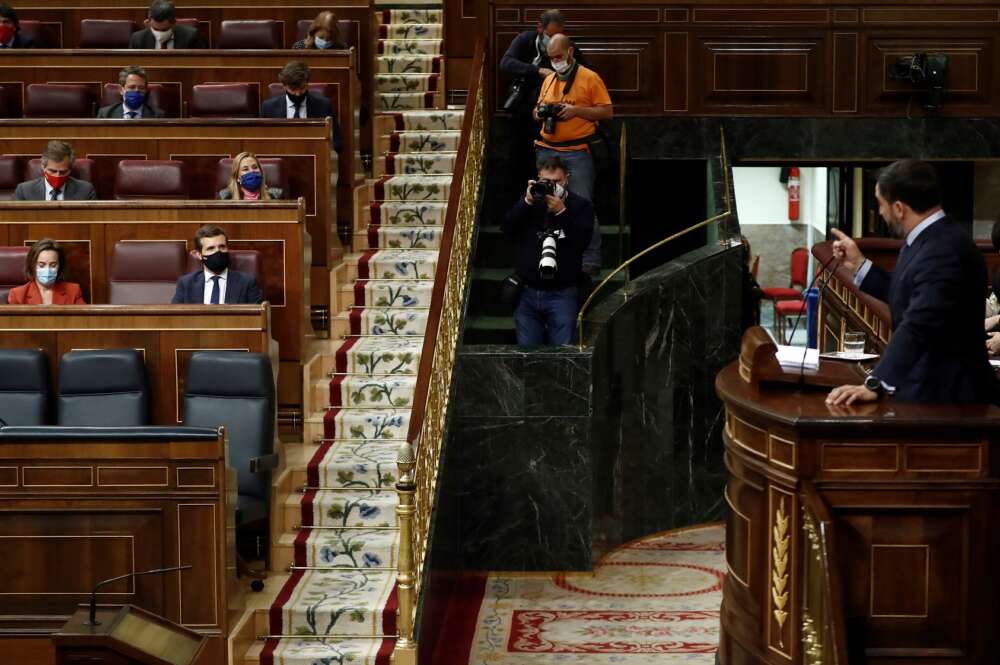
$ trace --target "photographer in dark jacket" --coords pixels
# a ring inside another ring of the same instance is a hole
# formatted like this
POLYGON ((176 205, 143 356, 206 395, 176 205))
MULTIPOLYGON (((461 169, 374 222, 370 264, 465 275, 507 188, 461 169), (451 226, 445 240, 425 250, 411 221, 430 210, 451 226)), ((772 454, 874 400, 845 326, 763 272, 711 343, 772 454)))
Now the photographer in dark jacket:
POLYGON ((569 174, 560 158, 553 158, 540 165, 537 181, 530 180, 525 194, 506 215, 502 223, 503 232, 512 238, 516 247, 516 273, 523 287, 514 315, 518 344, 527 346, 568 344, 572 342, 578 308, 577 285, 581 272, 582 256, 590 241, 594 223, 594 211, 590 202, 568 190, 569 174))

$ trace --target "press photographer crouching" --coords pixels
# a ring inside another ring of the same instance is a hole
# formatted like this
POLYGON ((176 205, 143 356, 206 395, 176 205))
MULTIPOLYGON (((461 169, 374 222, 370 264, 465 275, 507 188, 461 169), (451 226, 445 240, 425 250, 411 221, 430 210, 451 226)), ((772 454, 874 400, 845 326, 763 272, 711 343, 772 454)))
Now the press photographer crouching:
POLYGON ((520 294, 508 294, 508 299, 516 302, 514 317, 518 344, 527 346, 571 344, 573 340, 575 321, 578 310, 577 284, 581 274, 582 256, 593 234, 594 216, 592 203, 568 190, 570 175, 561 159, 555 157, 545 161, 539 168, 538 180, 530 180, 525 194, 506 215, 501 228, 515 242, 516 272, 505 282, 505 289, 519 288, 520 294))

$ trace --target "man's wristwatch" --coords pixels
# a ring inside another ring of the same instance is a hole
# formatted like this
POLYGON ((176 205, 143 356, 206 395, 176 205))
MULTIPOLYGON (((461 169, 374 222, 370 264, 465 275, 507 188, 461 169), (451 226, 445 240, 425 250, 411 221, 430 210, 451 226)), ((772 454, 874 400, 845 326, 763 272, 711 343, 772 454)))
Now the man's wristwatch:
POLYGON ((865 388, 875 393, 880 396, 883 394, 884 390, 881 380, 873 374, 869 374, 864 380, 863 384, 865 388))

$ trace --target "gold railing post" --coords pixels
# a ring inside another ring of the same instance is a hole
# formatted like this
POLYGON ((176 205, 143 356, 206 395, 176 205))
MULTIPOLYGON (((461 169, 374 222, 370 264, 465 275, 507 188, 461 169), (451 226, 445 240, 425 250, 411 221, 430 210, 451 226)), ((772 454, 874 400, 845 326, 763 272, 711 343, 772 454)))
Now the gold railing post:
POLYGON ((397 638, 394 661, 395 665, 417 665, 417 646, 414 636, 414 613, 416 604, 415 589, 415 579, 416 575, 413 546, 416 485, 414 477, 416 462, 414 448, 408 441, 399 446, 397 457, 399 479, 395 485, 399 496, 396 511, 399 530, 399 541, 397 583, 398 601, 397 638))

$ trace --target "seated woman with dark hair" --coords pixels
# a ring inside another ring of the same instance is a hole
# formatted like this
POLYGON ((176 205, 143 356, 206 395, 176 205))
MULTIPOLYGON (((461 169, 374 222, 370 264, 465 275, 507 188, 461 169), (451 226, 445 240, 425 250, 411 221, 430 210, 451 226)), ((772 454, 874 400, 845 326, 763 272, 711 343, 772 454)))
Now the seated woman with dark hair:
POLYGON ((311 25, 305 38, 294 43, 292 49, 347 49, 348 45, 339 32, 336 14, 332 11, 323 11, 316 16, 311 25))
POLYGON ((63 281, 65 266, 65 253, 61 245, 50 239, 41 239, 32 246, 26 258, 25 275, 29 281, 25 284, 11 289, 8 295, 8 304, 47 305, 85 304, 80 286, 75 283, 63 281))
POLYGON ((218 192, 218 199, 223 200, 263 200, 280 199, 284 197, 284 193, 280 188, 267 186, 264 172, 257 157, 252 152, 242 152, 233 159, 231 175, 227 187, 218 192))
MULTIPOLYGON (((1000 354, 1000 332, 995 332, 1000 322, 1000 274, 1000 270, 992 277, 992 294, 987 298, 984 324, 985 330, 988 334, 986 344, 989 353, 995 355, 1000 354)), ((991 232, 991 239, 994 250, 1000 254, 1000 217, 994 222, 991 232)))

